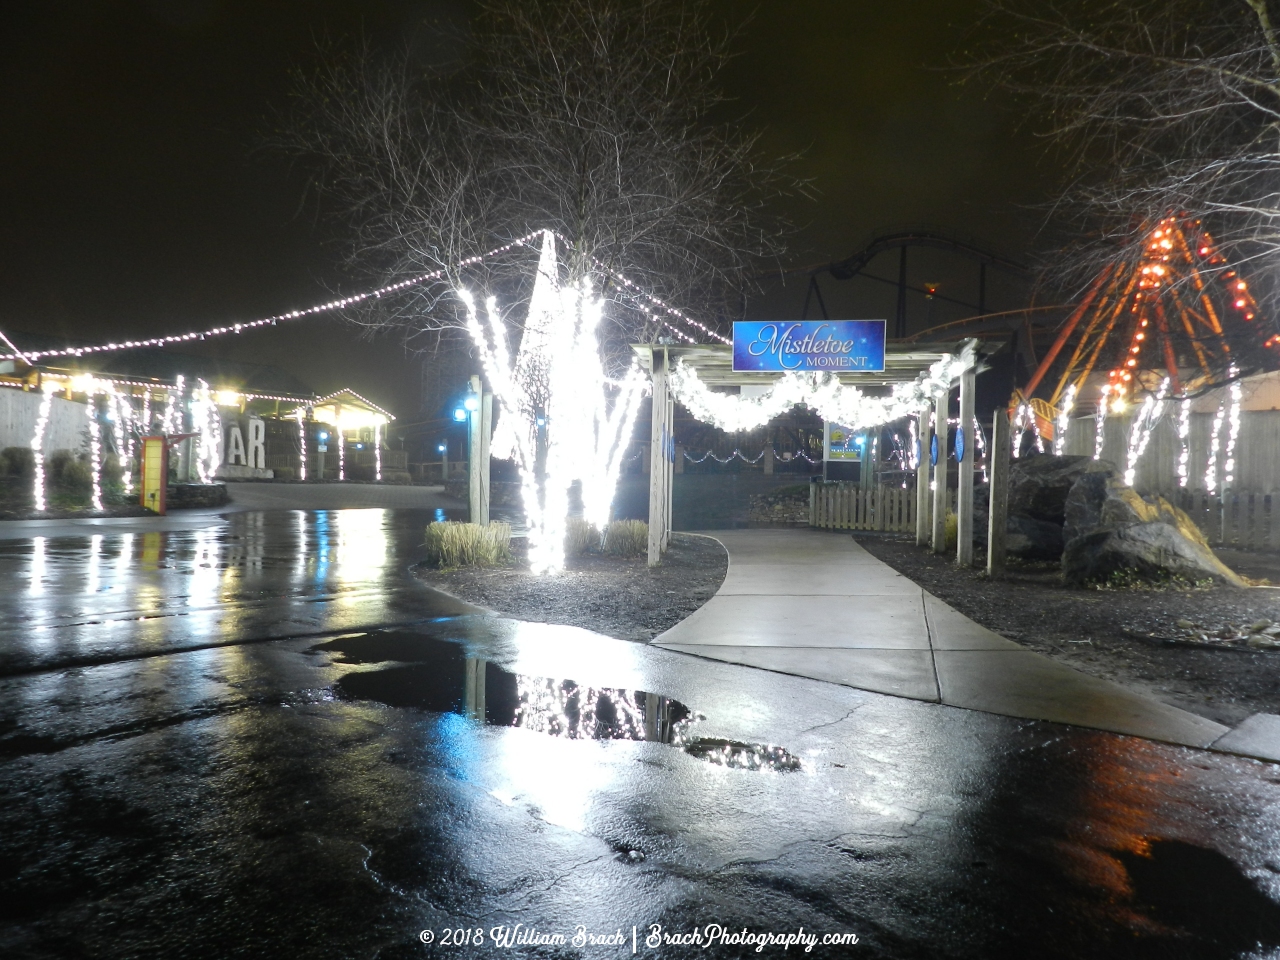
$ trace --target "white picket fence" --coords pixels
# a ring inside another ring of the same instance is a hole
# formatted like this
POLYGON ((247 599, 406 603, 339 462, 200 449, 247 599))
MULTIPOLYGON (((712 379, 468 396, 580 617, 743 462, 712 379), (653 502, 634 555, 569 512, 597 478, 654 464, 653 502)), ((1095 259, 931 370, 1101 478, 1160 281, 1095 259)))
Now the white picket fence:
MULTIPOLYGON (((915 489, 910 487, 879 485, 875 487, 864 487, 854 482, 816 482, 810 484, 810 526, 819 528, 900 532, 914 532, 916 520, 915 489)), ((956 490, 948 490, 948 509, 955 510, 956 490)))

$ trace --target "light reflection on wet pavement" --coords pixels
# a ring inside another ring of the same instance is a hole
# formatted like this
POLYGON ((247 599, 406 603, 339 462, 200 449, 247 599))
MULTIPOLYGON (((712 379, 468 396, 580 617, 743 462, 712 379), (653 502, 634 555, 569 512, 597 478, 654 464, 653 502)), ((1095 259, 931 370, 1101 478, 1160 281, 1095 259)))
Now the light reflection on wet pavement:
POLYGON ((459 613, 407 576, 426 515, 346 512, 240 514, 206 530, 0 542, 0 675, 0 956, 217 957, 627 956, 634 924, 642 956, 773 956, 780 948, 644 948, 650 923, 681 932, 715 922, 760 931, 857 932, 858 947, 815 947, 812 956, 923 957, 1268 957, 1280 948, 1280 767, 1090 731, 980 714, 696 659, 574 629, 459 613), (550 933, 625 931, 626 948, 424 947, 418 931, 518 923, 550 933), (732 745, 783 748, 800 766, 778 773, 707 762, 732 745))

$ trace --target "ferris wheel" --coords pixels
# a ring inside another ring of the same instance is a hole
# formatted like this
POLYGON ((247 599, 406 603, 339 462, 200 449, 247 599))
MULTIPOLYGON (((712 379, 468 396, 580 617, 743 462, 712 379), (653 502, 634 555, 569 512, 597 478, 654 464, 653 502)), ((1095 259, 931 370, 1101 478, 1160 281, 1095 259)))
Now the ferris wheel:
POLYGON ((1143 395, 1167 399, 1189 399, 1253 373, 1280 368, 1280 335, 1261 315, 1247 279, 1228 262, 1200 221, 1168 216, 1149 228, 1102 269, 1090 288, 1059 329, 1051 346, 1026 384, 1014 390, 1009 406, 1016 422, 1021 420, 1046 439, 1053 439, 1055 426, 1069 416, 1073 407, 1092 402, 1100 415, 1122 412, 1143 395))

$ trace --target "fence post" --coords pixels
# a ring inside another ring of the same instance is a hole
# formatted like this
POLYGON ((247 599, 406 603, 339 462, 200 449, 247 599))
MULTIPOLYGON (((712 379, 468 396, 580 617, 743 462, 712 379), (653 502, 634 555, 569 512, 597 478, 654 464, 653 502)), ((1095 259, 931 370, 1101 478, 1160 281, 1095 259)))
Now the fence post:
POLYGON ((976 436, 974 428, 974 414, 976 375, 974 367, 970 366, 963 371, 960 377, 959 420, 957 431, 957 440, 961 441, 960 455, 957 459, 958 482, 957 497, 957 563, 962 566, 971 566, 973 562, 974 482, 974 460, 976 452, 976 436))
POLYGON ((920 452, 916 473, 915 510, 916 534, 916 545, 922 547, 928 545, 931 532, 929 508, 931 490, 929 489, 930 469, 930 450, 932 435, 932 426, 931 411, 927 409, 921 411, 918 417, 920 452))

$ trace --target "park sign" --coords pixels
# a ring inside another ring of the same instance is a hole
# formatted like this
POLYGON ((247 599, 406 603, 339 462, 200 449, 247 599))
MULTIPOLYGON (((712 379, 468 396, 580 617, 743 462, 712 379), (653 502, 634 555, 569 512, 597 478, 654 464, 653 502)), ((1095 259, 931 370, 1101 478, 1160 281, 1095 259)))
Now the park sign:
POLYGON ((838 373, 880 372, 885 369, 886 320, 842 320, 838 321, 736 321, 733 325, 733 372, 799 372, 818 371, 838 373))

